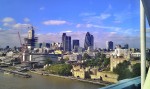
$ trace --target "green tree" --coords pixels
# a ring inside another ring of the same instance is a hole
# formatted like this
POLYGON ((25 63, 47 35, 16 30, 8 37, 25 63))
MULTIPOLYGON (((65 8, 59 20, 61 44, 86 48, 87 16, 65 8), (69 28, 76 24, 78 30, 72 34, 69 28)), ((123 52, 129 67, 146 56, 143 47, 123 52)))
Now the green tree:
POLYGON ((83 60, 90 59, 92 58, 86 53, 84 53, 83 58, 83 60))
POLYGON ((141 75, 141 71, 140 68, 141 70, 140 63, 137 63, 132 66, 133 77, 136 77, 141 75))
POLYGON ((106 55, 105 54, 101 54, 101 59, 107 58, 106 57, 106 55))
POLYGON ((48 71, 50 73, 64 76, 68 76, 71 75, 71 71, 72 67, 70 64, 54 64, 52 65, 48 67, 47 67, 46 71, 48 71))
POLYGON ((99 52, 94 56, 97 58, 101 58, 101 53, 99 52))
POLYGON ((127 78, 131 78, 132 76, 132 74, 128 68, 128 67, 130 64, 130 62, 128 61, 124 61, 123 63, 119 63, 116 67, 116 69, 115 67, 113 71, 117 74, 119 75, 118 80, 121 80, 127 78))
POLYGON ((110 58, 105 58, 104 61, 104 66, 106 66, 110 64, 110 58))

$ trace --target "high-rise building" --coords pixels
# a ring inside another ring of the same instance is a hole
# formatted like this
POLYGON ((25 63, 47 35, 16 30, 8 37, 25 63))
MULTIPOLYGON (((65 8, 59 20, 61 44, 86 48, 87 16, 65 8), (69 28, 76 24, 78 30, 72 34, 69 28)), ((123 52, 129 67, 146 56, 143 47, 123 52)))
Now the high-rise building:
POLYGON ((63 33, 62 38, 62 43, 64 51, 71 51, 71 37, 66 35, 66 33, 63 33))
POLYGON ((35 33, 33 28, 32 26, 32 30, 31 28, 28 32, 28 39, 34 39, 34 33, 35 33))
POLYGON ((35 34, 33 27, 31 27, 31 28, 28 32, 28 37, 24 39, 25 41, 26 46, 27 44, 28 49, 33 50, 35 46, 35 42, 36 43, 38 39, 39 38, 35 37, 34 33, 35 34))
POLYGON ((41 45, 42 49, 43 47, 50 48, 50 43, 42 43, 42 47, 41 45))
POLYGON ((128 43, 127 45, 126 43, 124 46, 124 49, 128 49, 129 47, 128 43))
POLYGON ((79 40, 73 40, 73 50, 75 47, 79 47, 79 40))
POLYGON ((73 45, 73 50, 71 51, 75 52, 78 52, 79 44, 79 40, 73 40, 73 44, 72 47, 73 45))
POLYGON ((113 42, 111 41, 106 41, 106 49, 109 50, 113 50, 113 42))
POLYGON ((35 46, 35 48, 41 48, 42 47, 42 43, 36 43, 35 46))
POLYGON ((92 35, 88 32, 87 31, 85 38, 84 47, 87 51, 88 47, 89 47, 93 49, 94 47, 94 39, 93 35, 92 35))

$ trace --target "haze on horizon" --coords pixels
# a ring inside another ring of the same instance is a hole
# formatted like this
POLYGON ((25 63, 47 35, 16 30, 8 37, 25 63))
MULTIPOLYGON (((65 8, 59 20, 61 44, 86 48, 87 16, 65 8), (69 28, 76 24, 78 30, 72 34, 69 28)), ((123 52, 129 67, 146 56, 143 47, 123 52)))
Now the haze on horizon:
MULTIPOLYGON (((139 48, 140 46, 139 14, 139 0, 124 0, 120 2, 120 0, 81 0, 37 0, 0 0, 0 14, 1 12, 0 19, 0 47, 5 47, 6 45, 13 46, 20 46, 17 32, 19 31, 21 34, 22 39, 24 38, 23 37, 27 36, 28 27, 32 24, 35 28, 35 33, 38 38, 39 38, 39 42, 61 42, 61 39, 62 33, 66 32, 68 36, 71 36, 73 40, 74 39, 79 39, 80 41, 81 46, 83 46, 85 35, 87 31, 91 33, 94 37, 95 45, 96 47, 105 48, 106 41, 113 41, 115 45, 116 44, 129 44, 129 47, 139 48)), ((150 40, 149 42, 150 35, 148 34, 147 35, 147 47, 150 47, 150 40)), ((150 32, 149 28, 148 30, 147 28, 147 33, 148 33, 150 32)))

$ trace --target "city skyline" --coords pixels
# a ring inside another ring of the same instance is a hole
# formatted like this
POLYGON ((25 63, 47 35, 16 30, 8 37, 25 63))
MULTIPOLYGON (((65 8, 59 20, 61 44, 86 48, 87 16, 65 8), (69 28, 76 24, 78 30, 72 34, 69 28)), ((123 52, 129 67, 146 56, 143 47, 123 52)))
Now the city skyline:
MULTIPOLYGON (((15 45, 19 46, 18 37, 17 33, 18 31, 22 34, 21 35, 22 38, 27 36, 27 31, 29 30, 28 28, 30 24, 34 26, 35 28, 35 33, 38 38, 39 38, 39 42, 61 42, 61 37, 63 32, 67 33, 67 35, 72 37, 72 41, 74 39, 79 39, 82 47, 83 47, 84 43, 84 39, 86 34, 86 32, 90 32, 94 37, 94 44, 96 47, 105 48, 105 42, 110 40, 114 42, 114 44, 123 44, 127 43, 132 47, 139 48, 140 43, 139 42, 140 38, 139 37, 140 33, 139 26, 139 1, 137 0, 128 0, 122 1, 120 4, 119 0, 115 0, 115 2, 110 0, 103 2, 103 0, 88 0, 84 1, 78 0, 64 0, 64 2, 57 0, 54 1, 50 0, 38 0, 40 1, 32 0, 21 0, 23 1, 17 0, 12 1, 10 0, 1 0, 0 3, 0 14, 1 12, 0 21, 0 46, 7 45, 15 45)), ((150 41, 146 41, 149 48, 149 43, 150 41)), ((149 38, 149 35, 146 36, 149 38)))

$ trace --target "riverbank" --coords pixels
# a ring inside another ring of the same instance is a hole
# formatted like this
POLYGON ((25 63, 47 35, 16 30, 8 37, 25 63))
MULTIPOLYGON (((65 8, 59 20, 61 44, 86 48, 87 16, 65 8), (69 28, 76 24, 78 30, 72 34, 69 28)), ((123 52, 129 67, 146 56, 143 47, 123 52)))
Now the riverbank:
POLYGON ((51 76, 43 76, 38 74, 27 72, 28 73, 32 75, 32 78, 24 78, 12 75, 13 74, 5 74, 2 72, 0 72, 0 89, 97 89, 102 87, 104 87, 96 84, 88 83, 83 82, 75 81, 68 79, 59 78, 51 76))
POLYGON ((101 82, 97 81, 92 80, 94 81, 86 79, 82 79, 76 78, 72 76, 62 76, 53 74, 49 74, 42 72, 44 71, 38 71, 40 70, 36 71, 38 70, 34 71, 29 71, 32 73, 33 73, 46 76, 52 76, 66 79, 77 80, 78 81, 85 82, 89 83, 96 84, 103 86, 106 86, 112 84, 107 82, 102 81, 101 82))
POLYGON ((30 78, 32 76, 26 73, 21 72, 14 70, 7 69, 3 68, 0 68, 0 71, 4 71, 5 74, 12 74, 20 76, 26 78, 30 78))

